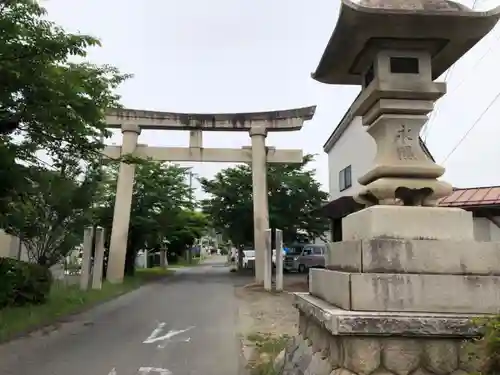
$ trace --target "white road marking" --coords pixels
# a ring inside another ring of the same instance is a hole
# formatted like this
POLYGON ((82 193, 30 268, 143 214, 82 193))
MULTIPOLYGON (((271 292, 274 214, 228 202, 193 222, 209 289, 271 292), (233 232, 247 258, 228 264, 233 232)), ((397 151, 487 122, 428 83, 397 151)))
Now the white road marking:
POLYGON ((190 342, 191 338, 189 337, 185 338, 180 338, 174 341, 175 340, 167 340, 162 343, 158 344, 157 348, 164 349, 168 343, 175 342, 183 342, 185 343, 190 342))
POLYGON ((170 370, 166 369, 158 368, 146 367, 143 367, 139 368, 139 374, 141 375, 145 375, 153 373, 156 373, 160 375, 172 375, 172 373, 170 370))
MULTIPOLYGON (((164 348, 167 342, 171 341, 171 339, 178 335, 186 332, 196 327, 193 326, 189 327, 185 329, 179 330, 171 330, 166 334, 162 336, 159 336, 167 323, 159 323, 157 328, 153 330, 153 331, 146 340, 143 341, 144 344, 149 344, 162 341, 165 343, 158 346, 164 348)), ((188 338, 180 341, 188 342, 191 340, 188 338)))
POLYGON ((114 367, 109 373, 108 375, 117 375, 116 369, 114 367))
POLYGON ((148 340, 151 340, 155 338, 161 333, 163 329, 166 324, 167 323, 161 322, 163 323, 158 323, 158 325, 157 327, 144 342, 145 343, 147 343, 148 340))

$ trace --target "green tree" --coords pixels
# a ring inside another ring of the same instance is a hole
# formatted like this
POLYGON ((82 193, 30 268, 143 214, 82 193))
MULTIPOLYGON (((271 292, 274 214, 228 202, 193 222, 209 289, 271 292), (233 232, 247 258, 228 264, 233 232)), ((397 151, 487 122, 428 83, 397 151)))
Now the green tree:
POLYGON ((95 167, 88 168, 84 171, 75 163, 66 165, 56 170, 48 170, 37 167, 24 167, 25 189, 22 194, 9 202, 9 209, 2 217, 0 222, 7 233, 17 236, 26 247, 30 260, 44 266, 49 267, 55 264, 82 243, 83 228, 91 223, 92 215, 92 205, 96 195, 100 177, 99 169, 95 167))
MULTIPOLYGON (((128 275, 133 274, 136 255, 139 250, 157 251, 167 243, 170 250, 181 253, 188 246, 192 245, 195 239, 201 236, 207 224, 205 216, 194 211, 193 203, 191 199, 192 191, 187 182, 189 169, 173 164, 148 160, 137 162, 133 194, 125 270, 128 275)), ((109 238, 111 232, 116 186, 118 171, 118 166, 114 164, 107 168, 107 174, 105 188, 97 215, 99 224, 105 228, 109 238)))
POLYGON ((174 223, 169 215, 164 215, 162 219, 168 221, 168 226, 164 226, 169 229, 165 237, 168 241, 168 246, 167 246, 170 259, 174 258, 183 257, 187 248, 193 246, 194 242, 205 234, 209 224, 207 216, 203 213, 195 210, 185 209, 177 212, 174 223))
MULTIPOLYGON (((268 164, 267 175, 269 196, 268 200, 270 227, 283 230, 284 241, 290 243, 301 239, 300 231, 305 231, 309 237, 322 236, 328 229, 328 221, 319 215, 318 210, 328 198, 328 194, 320 190, 320 185, 314 178, 315 170, 306 170, 306 166, 313 160, 313 155, 306 155, 302 164, 268 164)), ((225 233, 236 245, 248 245, 253 244, 253 218, 252 177, 251 166, 241 165, 236 167, 226 169, 220 172, 212 179, 199 179, 203 189, 210 197, 202 202, 203 211, 208 215, 216 229, 225 233)))
POLYGON ((106 136, 105 109, 118 106, 119 97, 113 91, 128 76, 119 73, 117 69, 108 65, 101 66, 75 61, 85 59, 87 47, 99 46, 99 41, 91 36, 71 34, 44 18, 45 10, 35 0, 0 1, 0 97, 0 174, 9 176, 8 185, 0 189, 0 201, 16 190, 16 183, 24 183, 25 179, 15 165, 15 161, 28 161, 32 164, 37 162, 36 151, 42 150, 48 154, 56 166, 64 165, 69 157, 88 161, 102 148, 102 136, 106 136))
POLYGON ((110 134, 106 131, 105 112, 107 108, 119 106, 119 98, 114 91, 128 76, 119 73, 117 69, 107 65, 99 66, 83 62, 89 47, 98 46, 100 41, 90 36, 67 33, 54 23, 45 19, 45 10, 35 0, 0 1, 0 112, 0 221, 10 233, 22 236, 32 258, 43 264, 50 265, 76 243, 81 243, 82 225, 88 221, 90 202, 95 187, 94 181, 96 169, 92 167, 103 145, 103 138, 110 134), (36 155, 39 150, 49 156, 53 171, 49 171, 36 155))

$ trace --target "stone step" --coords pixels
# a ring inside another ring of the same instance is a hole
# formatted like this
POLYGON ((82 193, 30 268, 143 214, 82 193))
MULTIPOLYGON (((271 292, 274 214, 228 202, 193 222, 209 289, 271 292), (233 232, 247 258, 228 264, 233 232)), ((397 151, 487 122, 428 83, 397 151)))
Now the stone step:
POLYGON ((311 294, 345 310, 365 311, 400 312, 457 313, 478 314, 498 314, 500 305, 500 276, 437 275, 429 274, 399 274, 377 273, 361 273, 343 272, 324 269, 310 269, 310 277, 309 290, 311 294))

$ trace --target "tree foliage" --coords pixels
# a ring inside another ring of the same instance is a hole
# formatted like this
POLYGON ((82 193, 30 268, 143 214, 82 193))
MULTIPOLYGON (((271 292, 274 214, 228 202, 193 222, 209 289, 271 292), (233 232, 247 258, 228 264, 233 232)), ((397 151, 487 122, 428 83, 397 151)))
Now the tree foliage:
MULTIPOLYGON (((307 164, 313 160, 313 155, 307 155, 302 164, 270 164, 267 169, 268 197, 270 227, 282 229, 285 242, 294 242, 301 238, 301 231, 305 231, 309 237, 322 236, 328 229, 328 221, 318 215, 317 211, 327 199, 328 195, 320 189, 320 185, 314 178, 315 171, 306 169, 307 164)), ((224 233, 235 243, 241 245, 249 245, 253 243, 253 218, 252 177, 251 166, 241 165, 236 167, 226 169, 220 172, 212 179, 199 179, 203 189, 210 197, 202 202, 203 211, 208 215, 216 228, 224 233)))
POLYGON ((91 203, 97 179, 95 164, 105 137, 110 134, 106 131, 105 112, 107 108, 119 106, 116 87, 129 76, 121 74, 116 68, 107 65, 101 66, 83 62, 89 47, 99 46, 99 41, 91 36, 68 33, 54 23, 45 18, 45 10, 34 0, 0 1, 0 112, 0 222, 9 233, 22 237, 31 258, 42 265, 51 265, 81 241, 83 228, 91 214, 91 203), (41 150, 49 157, 50 171, 36 156, 41 150))
MULTIPOLYGON (((126 263, 126 270, 127 274, 133 273, 135 257, 138 251, 143 250, 153 251, 168 246, 169 251, 181 252, 188 246, 192 245, 195 239, 201 236, 208 224, 205 215, 194 211, 194 205, 191 199, 192 191, 187 183, 188 169, 172 164, 148 160, 137 163, 134 186, 128 240, 126 263)), ((118 165, 114 164, 107 167, 107 177, 100 209, 97 214, 100 225, 107 229, 108 241, 111 233, 116 186, 118 171, 118 165)))
POLYGON ((7 211, 2 217, 0 222, 6 232, 20 238, 27 250, 30 260, 41 265, 49 267, 55 264, 82 243, 83 228, 91 223, 93 202, 96 197, 97 190, 100 179, 100 173, 97 167, 89 168, 82 172, 81 168, 76 165, 69 164, 57 170, 48 170, 37 167, 25 167, 24 174, 28 181, 23 192, 17 199, 11 200, 7 211))
POLYGON ((87 160, 95 155, 102 146, 102 136, 107 136, 105 120, 105 109, 118 106, 118 97, 113 91, 127 77, 111 66, 99 66, 74 60, 85 58, 87 47, 99 46, 99 41, 91 36, 71 34, 44 18, 45 10, 35 0, 0 1, 0 97, 0 166, 2 174, 9 174, 9 185, 2 189, 0 199, 15 190, 15 183, 23 183, 25 179, 15 179, 23 173, 13 164, 20 161, 37 162, 35 151, 42 150, 48 154, 56 166, 64 165, 69 157, 87 160))

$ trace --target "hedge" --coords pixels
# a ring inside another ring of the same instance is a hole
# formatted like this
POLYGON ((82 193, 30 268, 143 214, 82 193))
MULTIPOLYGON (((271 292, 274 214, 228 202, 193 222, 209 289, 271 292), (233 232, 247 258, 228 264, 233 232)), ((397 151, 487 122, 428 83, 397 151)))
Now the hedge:
POLYGON ((8 306, 20 306, 28 304, 44 304, 49 294, 52 283, 52 275, 49 269, 39 265, 16 260, 11 258, 0 258, 0 308, 8 306))

